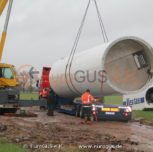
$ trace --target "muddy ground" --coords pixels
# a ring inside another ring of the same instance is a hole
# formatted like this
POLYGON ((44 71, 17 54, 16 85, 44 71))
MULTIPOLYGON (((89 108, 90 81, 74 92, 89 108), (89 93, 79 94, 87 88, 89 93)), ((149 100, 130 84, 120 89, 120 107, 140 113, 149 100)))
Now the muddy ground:
POLYGON ((54 117, 48 117, 44 111, 39 111, 37 107, 29 109, 38 114, 38 117, 28 118, 16 117, 0 116, 0 138, 7 138, 11 143, 15 143, 19 144, 29 151, 37 152, 43 152, 43 151, 47 152, 53 151, 58 152, 69 151, 71 148, 71 151, 83 151, 81 152, 90 151, 101 151, 101 152, 105 151, 134 152, 153 152, 153 126, 145 125, 140 124, 142 123, 136 122, 128 122, 130 123, 105 121, 99 122, 94 122, 90 124, 85 124, 83 120, 77 117, 71 116, 56 112, 54 117))

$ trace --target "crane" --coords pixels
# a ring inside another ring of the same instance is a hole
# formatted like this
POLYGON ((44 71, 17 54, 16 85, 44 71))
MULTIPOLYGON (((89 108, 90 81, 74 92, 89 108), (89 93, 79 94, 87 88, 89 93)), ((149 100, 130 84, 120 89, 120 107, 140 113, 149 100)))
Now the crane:
POLYGON ((1 38, 0 45, 0 113, 1 113, 7 109, 12 110, 17 110, 16 106, 18 105, 19 96, 18 83, 16 76, 16 72, 14 66, 11 64, 1 63, 3 53, 3 49, 4 49, 7 32, 9 21, 11 13, 13 2, 13 0, 0 0, 0 15, 2 15, 2 14, 5 9, 7 5, 8 4, 6 17, 4 25, 4 27, 1 38))

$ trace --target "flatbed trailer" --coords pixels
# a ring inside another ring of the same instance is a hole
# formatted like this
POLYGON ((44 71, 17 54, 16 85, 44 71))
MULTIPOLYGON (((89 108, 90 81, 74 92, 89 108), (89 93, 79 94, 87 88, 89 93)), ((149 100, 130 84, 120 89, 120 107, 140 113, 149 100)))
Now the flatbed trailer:
MULTIPOLYGON (((90 105, 92 110, 93 121, 94 120, 99 120, 97 121, 103 120, 126 121, 128 121, 132 119, 132 108, 130 106, 118 105, 112 105, 104 104, 100 102, 96 102, 90 105)), ((77 99, 73 101, 73 104, 66 105, 59 105, 61 103, 58 103, 58 110, 60 112, 72 115, 82 118, 84 118, 84 112, 83 107, 81 103, 81 100, 77 100, 77 99)))

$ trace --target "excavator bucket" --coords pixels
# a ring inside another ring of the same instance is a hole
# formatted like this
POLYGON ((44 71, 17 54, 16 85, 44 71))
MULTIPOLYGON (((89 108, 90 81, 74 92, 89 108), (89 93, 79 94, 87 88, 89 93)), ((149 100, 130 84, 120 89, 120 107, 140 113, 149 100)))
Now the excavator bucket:
POLYGON ((0 0, 0 15, 1 15, 8 1, 9 0, 0 0))

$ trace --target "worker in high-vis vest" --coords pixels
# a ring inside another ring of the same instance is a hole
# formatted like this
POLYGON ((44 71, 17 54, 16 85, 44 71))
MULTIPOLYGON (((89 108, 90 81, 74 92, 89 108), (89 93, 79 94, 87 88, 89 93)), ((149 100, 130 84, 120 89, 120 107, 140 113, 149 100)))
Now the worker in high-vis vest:
POLYGON ((92 102, 97 100, 90 94, 90 90, 88 88, 82 95, 81 97, 82 101, 82 106, 84 114, 85 121, 90 120, 92 115, 92 102))

